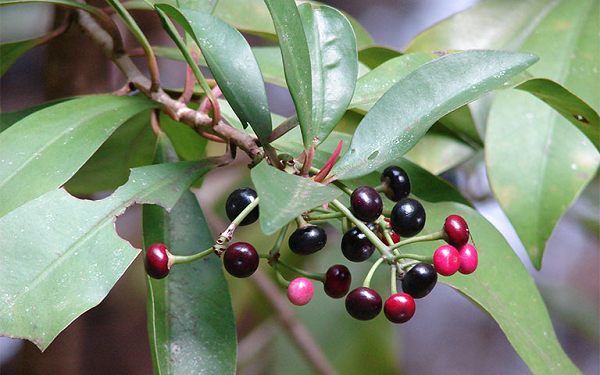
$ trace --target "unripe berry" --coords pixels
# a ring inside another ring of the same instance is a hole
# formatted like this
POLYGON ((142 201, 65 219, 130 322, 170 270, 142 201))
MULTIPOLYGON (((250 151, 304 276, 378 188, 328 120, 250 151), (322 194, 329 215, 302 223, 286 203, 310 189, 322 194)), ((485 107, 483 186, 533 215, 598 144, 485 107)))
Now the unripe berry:
POLYGON ((460 260, 458 251, 453 246, 449 245, 442 245, 435 250, 433 257, 433 264, 435 268, 440 275, 446 276, 450 276, 456 273, 460 266, 460 260))
POLYGON ((446 218, 443 229, 444 237, 447 243, 453 246, 458 249, 459 248, 468 242, 470 234, 468 226, 465 220, 461 216, 457 215, 451 215, 446 218))
POLYGON ((144 260, 145 269, 148 275, 153 278, 157 279, 161 279, 165 277, 169 274, 170 270, 169 259, 169 253, 165 245, 160 243, 156 243, 151 245, 147 248, 144 260))
POLYGON ((470 244, 466 243, 468 244, 463 245, 459 250, 459 255, 460 263, 459 272, 463 274, 469 274, 475 271, 478 265, 478 254, 476 248, 470 244))
POLYGON ((384 307, 384 312, 387 318, 390 322, 399 324, 404 323, 411 319, 415 312, 416 307, 414 299, 409 295, 405 293, 398 293, 389 297, 386 301, 384 307))
POLYGON ((287 294, 288 298, 292 304, 299 306, 303 306, 310 302, 312 298, 314 290, 313 285, 311 281, 305 278, 295 278, 290 284, 287 289, 287 294))

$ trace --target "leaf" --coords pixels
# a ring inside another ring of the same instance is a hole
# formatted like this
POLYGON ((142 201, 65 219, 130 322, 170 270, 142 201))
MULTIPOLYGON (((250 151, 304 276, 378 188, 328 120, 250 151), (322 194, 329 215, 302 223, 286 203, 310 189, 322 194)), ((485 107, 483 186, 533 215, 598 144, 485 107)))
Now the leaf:
POLYGON ((6 276, 0 284, 0 316, 0 335, 30 339, 43 351, 65 327, 84 312, 101 302, 138 254, 139 250, 134 248, 116 234, 114 224, 115 218, 124 212, 126 208, 135 203, 148 203, 159 204, 170 210, 180 197, 194 181, 214 167, 214 160, 206 159, 202 161, 174 163, 132 169, 129 181, 108 198, 98 201, 80 200, 71 196, 61 189, 52 191, 23 205, 0 218, 0 236, 3 240, 3 245, 0 249, 0 263, 6 276))
MULTIPOLYGON (((177 265, 172 268, 168 277, 158 280, 147 277, 148 293, 147 313, 148 317, 148 332, 154 367, 157 374, 234 374, 236 366, 236 337, 235 324, 227 282, 223 274, 220 260, 212 255, 190 264, 177 265)), ((205 218, 194 194, 187 190, 169 213, 165 212, 162 207, 154 205, 143 205, 143 228, 145 248, 154 243, 164 243, 171 253, 178 255, 190 255, 210 247, 214 242, 205 218)), ((157 156, 157 162, 174 161, 174 151, 166 137, 160 135, 161 140, 157 156)))
POLYGON ((202 137, 188 126, 180 122, 173 120, 165 114, 161 112, 160 117, 160 123, 161 127, 167 135, 179 158, 183 160, 197 160, 206 156, 206 148, 208 143, 207 139, 202 137))
POLYGON ((381 46, 372 46, 365 48, 358 51, 358 57, 359 61, 363 63, 371 69, 374 69, 383 63, 393 58, 400 57, 402 53, 390 48, 381 46))
POLYGON ((448 55, 424 64, 400 80, 382 96, 360 123, 353 137, 350 149, 338 162, 331 173, 339 178, 347 179, 364 175, 404 154, 413 147, 435 121, 450 112, 492 90, 537 61, 536 57, 530 54, 495 51, 466 51, 448 55))
POLYGON ((9 112, 1 113, 0 118, 0 132, 5 130, 27 116, 44 108, 73 99, 74 98, 62 98, 55 100, 46 102, 36 105, 22 109, 9 112))
POLYGON ((169 5, 161 4, 156 7, 167 13, 181 25, 188 34, 192 36, 200 48, 205 59, 219 87, 241 121, 244 126, 249 123, 263 144, 267 145, 266 138, 270 135, 272 126, 264 82, 259 67, 248 43, 236 29, 212 15, 198 11, 186 9, 177 9, 169 5))
MULTIPOLYGON (((538 270, 541 266, 545 245, 559 219, 597 172, 600 161, 598 150, 574 125, 558 114, 549 106, 516 90, 496 94, 489 116, 486 137, 486 165, 492 190, 523 243, 533 264, 538 270)), ((597 63, 598 55, 600 6, 597 1, 579 1, 563 0, 545 14, 520 49, 537 53, 541 59, 541 65, 529 71, 532 75, 553 80, 576 95, 595 109, 600 108, 600 74, 597 63)), ((553 85, 552 94, 561 93, 555 100, 561 100, 561 106, 568 108, 576 102, 579 109, 581 103, 553 85)), ((595 130, 584 132, 595 138, 594 144, 598 143, 595 130)))
POLYGON ((200 11, 207 13, 213 13, 215 8, 219 1, 220 0, 176 0, 177 4, 177 8, 190 9, 200 11))
POLYGON ((107 95, 79 98, 51 106, 31 114, 0 134, 0 217, 25 203, 59 187, 74 175, 77 171, 118 127, 130 118, 147 109, 161 105, 144 97, 128 97, 107 95))
POLYGON ((586 103, 571 92, 559 84, 549 79, 537 78, 533 78, 522 83, 514 88, 525 91, 535 96, 557 111, 566 119, 576 126, 599 150, 600 148, 600 119, 597 112, 586 103))
POLYGON ((328 136, 344 114, 350 102, 356 83, 358 71, 356 40, 351 26, 347 19, 337 10, 327 6, 323 6, 313 9, 312 5, 306 3, 299 5, 298 10, 303 24, 309 51, 312 79, 312 117, 311 126, 301 126, 305 148, 316 147, 328 136))
POLYGON ((318 183, 306 178, 286 173, 268 165, 264 162, 251 169, 251 178, 259 197, 260 219, 261 227, 264 234, 268 235, 272 234, 299 215, 313 208, 326 203, 336 198, 342 194, 341 190, 318 183))
POLYGON ((413 54, 403 55, 389 60, 375 68, 358 79, 350 107, 362 113, 368 112, 375 102, 396 83, 402 78, 415 69, 425 63, 438 57, 428 53, 415 53, 413 54))
POLYGON ((8 43, 0 44, 0 76, 4 75, 9 68, 14 64, 18 58, 30 49, 34 48, 45 37, 39 37, 32 39, 8 43))
MULTIPOLYGON (((281 50, 287 84, 295 106, 300 125, 303 129, 303 134, 308 134, 312 124, 312 83, 310 53, 301 19, 297 8, 293 0, 265 0, 273 21, 281 50)), ((310 144, 311 140, 304 138, 305 148, 310 144)))

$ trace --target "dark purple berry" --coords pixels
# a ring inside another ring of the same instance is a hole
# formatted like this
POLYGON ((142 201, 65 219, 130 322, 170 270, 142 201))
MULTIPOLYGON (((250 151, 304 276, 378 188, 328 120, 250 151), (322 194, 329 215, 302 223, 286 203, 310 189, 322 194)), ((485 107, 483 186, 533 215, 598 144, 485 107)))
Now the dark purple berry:
POLYGON ((325 245, 327 241, 327 236, 325 231, 322 227, 315 225, 308 225, 303 227, 299 227, 289 238, 288 243, 291 250, 295 253, 301 255, 306 255, 314 253, 322 249, 325 245))
MULTIPOLYGON (((225 205, 227 217, 232 221, 251 203, 257 198, 257 194, 255 190, 247 187, 243 187, 235 190, 229 195, 225 205)), ((241 221, 240 226, 248 225, 254 223, 259 217, 259 208, 257 206, 241 221)))
POLYGON ((360 287, 351 291, 346 298, 345 304, 347 312, 354 318, 360 320, 370 320, 376 317, 381 312, 382 306, 382 300, 379 294, 373 289, 365 287, 360 287))
POLYGON ((223 264, 228 273, 237 278, 245 278, 250 276, 257 270, 259 263, 259 257, 255 248, 250 244, 243 242, 238 242, 230 245, 223 254, 223 264))
POLYGON ((390 322, 399 324, 404 323, 411 319, 415 312, 416 307, 414 299, 410 295, 403 293, 398 293, 389 297, 386 301, 384 307, 384 312, 387 318, 390 322))
POLYGON ((153 278, 157 279, 161 279, 165 277, 169 274, 170 270, 168 251, 165 245, 160 243, 156 243, 151 245, 147 248, 144 260, 145 269, 148 275, 153 278))
MULTIPOLYGON (((347 259, 354 262, 362 262, 371 257, 376 248, 367 237, 358 227, 353 227, 344 234, 341 243, 342 252, 347 259)), ((366 225, 370 230, 374 230, 374 226, 371 222, 366 225)))
POLYGON ((433 265, 426 263, 419 263, 410 269, 402 278, 402 290, 414 298, 422 298, 429 294, 436 284, 437 282, 437 273, 433 265))
POLYGON ((329 297, 337 299, 344 297, 348 293, 351 283, 351 274, 347 267, 340 265, 333 265, 328 269, 326 273, 324 285, 324 289, 326 293, 329 297))
POLYGON ((401 168, 397 166, 390 166, 385 168, 381 176, 381 180, 384 184, 386 188, 384 192, 389 199, 396 202, 408 196, 411 190, 411 184, 407 173, 401 168))
POLYGON ((426 213, 424 207, 417 200, 410 198, 406 198, 399 201, 393 208, 391 214, 391 224, 393 231, 402 237, 411 237, 419 233, 424 227, 426 219, 426 213))
POLYGON ((468 226, 465 220, 461 216, 457 215, 451 215, 446 218, 443 229, 444 234, 444 238, 448 244, 453 246, 458 249, 467 243, 469 239, 470 234, 468 226))
POLYGON ((363 221, 368 221, 368 222, 376 220, 381 214, 383 209, 383 203, 380 195, 374 188, 367 186, 362 186, 355 189, 351 195, 351 206, 356 217, 363 221))

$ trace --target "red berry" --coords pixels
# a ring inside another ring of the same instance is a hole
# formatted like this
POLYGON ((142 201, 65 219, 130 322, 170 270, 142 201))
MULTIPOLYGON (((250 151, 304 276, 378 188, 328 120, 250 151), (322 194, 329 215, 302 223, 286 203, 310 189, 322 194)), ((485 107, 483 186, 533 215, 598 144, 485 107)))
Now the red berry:
POLYGON ((453 246, 449 245, 442 245, 434 251, 433 259, 433 263, 435 268, 440 275, 446 276, 450 276, 456 273, 460 266, 460 260, 458 251, 453 246))
POLYGON ((144 260, 145 268, 148 275, 153 278, 157 279, 161 279, 165 277, 169 274, 170 270, 169 259, 169 253, 165 245, 160 243, 156 243, 151 245, 147 248, 144 260))
POLYGON ((379 294, 373 289, 366 287, 359 287, 350 292, 346 298, 345 305, 348 312, 353 318, 360 320, 370 320, 376 317, 380 313, 382 306, 382 300, 379 294))
POLYGON ((347 267, 340 265, 333 265, 327 270, 325 278, 324 287, 325 292, 329 297, 337 299, 344 297, 348 293, 351 283, 351 274, 347 267))
MULTIPOLYGON (((391 244, 387 243, 387 241, 384 237, 383 242, 390 246, 394 244, 397 243, 401 240, 401 237, 395 232, 392 229, 391 238, 393 242, 393 244, 391 244)), ((385 219, 385 220, 387 223, 388 228, 390 228, 391 230, 391 222, 389 219, 385 219)))
POLYGON ((299 306, 303 306, 310 302, 312 298, 314 290, 313 285, 311 281, 305 278, 295 278, 290 284, 287 289, 287 294, 288 298, 292 304, 299 306))
POLYGON ((238 242, 230 245, 223 254, 223 264, 228 273, 235 277, 244 278, 251 276, 256 270, 259 264, 259 257, 255 248, 250 244, 243 242, 238 242))
POLYGON ((459 250, 459 255, 460 263, 459 272, 463 274, 469 274, 475 271, 477 267, 478 263, 478 254, 476 248, 470 244, 466 243, 468 244, 463 245, 459 250))
POLYGON ((384 312, 387 318, 390 322, 399 324, 404 323, 411 319, 413 317, 416 308, 414 299, 410 295, 403 293, 398 293, 389 297, 386 301, 384 307, 384 312))
POLYGON ((468 242, 470 234, 468 226, 465 220, 461 216, 457 215, 451 215, 446 218, 445 223, 443 229, 444 234, 444 238, 448 244, 453 246, 458 249, 459 248, 468 242))
POLYGON ((356 217, 363 221, 370 222, 376 220, 381 215, 383 208, 382 200, 380 195, 374 188, 367 186, 361 186, 354 190, 351 195, 351 206, 356 217))

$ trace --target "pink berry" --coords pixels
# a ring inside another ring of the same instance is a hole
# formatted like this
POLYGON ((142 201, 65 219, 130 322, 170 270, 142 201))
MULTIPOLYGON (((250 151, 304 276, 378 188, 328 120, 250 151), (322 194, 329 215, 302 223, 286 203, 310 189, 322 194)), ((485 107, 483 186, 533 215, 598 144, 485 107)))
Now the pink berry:
POLYGON ((451 215, 446 218, 443 229, 444 234, 444 238, 448 244, 452 245, 456 248, 459 248, 468 242, 470 234, 468 226, 465 220, 461 216, 457 215, 451 215))
POLYGON ((468 244, 463 245, 459 250, 459 255, 460 263, 459 272, 463 274, 470 274, 476 270, 478 263, 478 254, 476 248, 470 244, 466 243, 468 244))
POLYGON ((450 276, 456 273, 459 269, 460 265, 460 261, 459 254, 455 247, 448 245, 442 245, 434 251, 433 259, 433 263, 435 268, 440 275, 446 276, 450 276))
POLYGON ((305 278, 295 278, 290 284, 287 289, 287 294, 288 298, 292 304, 299 306, 303 306, 310 302, 312 298, 314 289, 311 281, 305 278))
POLYGON ((403 293, 396 293, 387 299, 384 305, 384 312, 387 318, 390 322, 399 324, 404 323, 411 319, 415 312, 416 307, 414 299, 410 295, 403 293))

